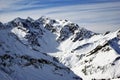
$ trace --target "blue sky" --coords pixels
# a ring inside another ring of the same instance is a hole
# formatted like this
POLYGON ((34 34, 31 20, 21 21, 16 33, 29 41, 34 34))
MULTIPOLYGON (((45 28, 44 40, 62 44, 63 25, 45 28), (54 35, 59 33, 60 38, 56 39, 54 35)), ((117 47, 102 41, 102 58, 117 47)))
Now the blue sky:
POLYGON ((45 16, 58 19, 67 19, 78 24, 82 27, 84 27, 90 30, 97 32, 104 32, 109 30, 112 31, 116 30, 120 28, 120 0, 0 0, 0 21, 3 22, 7 22, 17 17, 27 18, 29 16, 35 19, 39 18, 41 16, 45 16))

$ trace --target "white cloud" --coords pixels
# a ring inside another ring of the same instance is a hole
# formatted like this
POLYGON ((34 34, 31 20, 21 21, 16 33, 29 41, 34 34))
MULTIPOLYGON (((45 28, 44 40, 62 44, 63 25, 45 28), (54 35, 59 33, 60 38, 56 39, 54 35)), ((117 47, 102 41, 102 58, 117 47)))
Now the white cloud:
MULTIPOLYGON (((92 30, 96 32, 102 32, 109 31, 107 30, 113 31, 119 28, 120 24, 120 15, 119 17, 120 11, 120 2, 110 2, 108 3, 100 3, 81 5, 64 6, 62 7, 56 7, 44 9, 30 10, 24 11, 20 11, 12 12, 8 13, 0 14, 0 21, 5 22, 9 21, 17 17, 20 17, 25 18, 29 16, 35 19, 39 18, 39 17, 44 15, 52 18, 63 19, 67 19, 79 24, 81 26, 85 27, 90 30, 92 30)), ((29 7, 32 5, 27 6, 29 7)))
POLYGON ((0 10, 4 10, 5 9, 10 8, 15 5, 13 4, 22 0, 6 0, 8 1, 4 0, 0 0, 0 10))

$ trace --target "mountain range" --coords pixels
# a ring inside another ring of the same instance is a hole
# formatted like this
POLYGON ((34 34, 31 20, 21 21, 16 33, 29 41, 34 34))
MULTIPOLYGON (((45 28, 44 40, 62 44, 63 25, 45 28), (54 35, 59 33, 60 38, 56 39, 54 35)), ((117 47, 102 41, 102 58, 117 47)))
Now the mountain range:
POLYGON ((46 17, 43 16, 36 20, 35 20, 29 17, 26 19, 19 18, 19 17, 7 23, 4 23, 0 22, 0 80, 68 80, 105 80, 120 79, 120 67, 119 69, 120 63, 120 30, 117 30, 114 32, 107 31, 106 33, 96 33, 79 26, 79 25, 68 20, 63 20, 53 19, 46 17))

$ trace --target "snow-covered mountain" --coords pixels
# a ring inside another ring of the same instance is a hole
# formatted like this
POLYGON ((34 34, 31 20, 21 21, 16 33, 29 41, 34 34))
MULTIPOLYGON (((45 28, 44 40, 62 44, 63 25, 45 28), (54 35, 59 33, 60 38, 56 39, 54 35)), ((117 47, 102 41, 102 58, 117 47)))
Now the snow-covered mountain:
POLYGON ((9 22, 4 24, 0 22, 0 65, 0 79, 4 80, 59 80, 82 80, 80 79, 86 80, 107 79, 105 80, 114 79, 119 79, 120 77, 120 68, 119 70, 120 62, 120 30, 118 30, 114 32, 107 32, 104 34, 95 33, 91 31, 81 27, 78 25, 74 23, 67 20, 57 20, 45 17, 40 17, 39 19, 35 20, 29 17, 26 19, 22 19, 18 17, 18 18, 15 19, 9 22))
POLYGON ((81 41, 73 42, 69 39, 64 42, 60 45, 60 49, 64 50, 61 52, 55 53, 54 57, 55 56, 58 57, 61 62, 70 68, 71 68, 71 70, 80 76, 85 80, 90 80, 95 79, 99 80, 104 79, 108 80, 111 79, 116 79, 120 78, 120 68, 119 70, 120 62, 120 38, 118 34, 120 33, 120 31, 118 31, 104 35, 95 35, 89 39, 85 39, 81 41))
POLYGON ((52 35, 52 33, 45 29, 41 23, 37 21, 35 21, 30 18, 26 19, 17 18, 12 21, 4 24, 0 23, 0 80, 80 80, 82 79, 78 76, 72 71, 67 67, 66 67, 61 63, 57 60, 57 58, 51 56, 46 54, 46 52, 50 50, 50 52, 53 51, 55 51, 55 45, 52 49, 51 46, 53 44, 48 42, 50 41, 54 41, 51 39, 55 37, 55 35, 52 35), (42 52, 43 51, 45 52, 42 52))

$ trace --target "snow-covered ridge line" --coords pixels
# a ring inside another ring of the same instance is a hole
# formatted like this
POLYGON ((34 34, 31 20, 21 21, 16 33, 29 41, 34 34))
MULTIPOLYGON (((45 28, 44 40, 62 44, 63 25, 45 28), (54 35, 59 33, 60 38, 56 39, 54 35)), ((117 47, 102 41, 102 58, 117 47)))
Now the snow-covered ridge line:
MULTIPOLYGON (((106 79, 104 80, 113 79, 119 79, 120 75, 120 68, 119 70, 120 62, 120 30, 118 30, 114 32, 107 32, 104 34, 95 33, 91 31, 81 27, 75 23, 72 22, 67 20, 58 20, 45 17, 41 17, 36 20, 31 19, 33 18, 28 17, 27 19, 17 18, 9 22, 4 24, 0 23, 0 53, 1 57, 5 57, 5 55, 7 55, 11 57, 9 58, 13 58, 12 55, 16 55, 19 56, 13 59, 11 59, 15 65, 12 66, 12 70, 15 66, 15 71, 23 70, 25 68, 26 74, 27 73, 29 73, 33 75, 32 73, 27 70, 30 70, 36 73, 37 73, 43 76, 35 75, 31 79, 37 80, 41 79, 44 80, 44 75, 45 74, 49 75, 50 75, 49 78, 45 78, 45 80, 47 79, 56 80, 62 80, 60 79, 67 80, 65 79, 72 80, 81 80, 80 76, 81 77, 85 80, 97 80, 106 79), (16 67, 18 65, 13 61, 17 59, 17 63, 22 60, 29 66, 26 67, 21 67, 23 66, 16 67), (37 69, 39 71, 35 71, 36 69, 35 67, 40 67, 42 64, 42 69, 37 69), (28 58, 26 59, 21 59, 21 56, 28 56, 28 58), (70 74, 66 72, 70 69, 70 74), (64 68, 62 69, 57 69, 56 66, 60 68, 64 68), (42 59, 43 63, 40 63, 42 59), (43 66, 45 62, 46 63, 45 66, 43 66), (75 74, 79 75, 79 77, 75 75, 75 74), (66 70, 67 66, 69 68, 66 70), (44 74, 42 74, 41 74, 43 71, 44 74), (51 75, 52 76, 54 76, 52 79, 51 75), (50 73, 46 72, 49 71, 50 73), (37 76, 37 78, 34 77, 37 76), (55 75, 54 73, 55 70, 55 75)), ((13 80, 16 78, 21 79, 26 76, 22 75, 21 74, 21 73, 25 73, 24 71, 20 71, 18 76, 13 75, 16 73, 12 73, 13 76, 7 74, 9 79, 11 76, 13 80)), ((1 60, 4 62, 9 61, 9 59, 5 59, 7 60, 1 60)), ((6 73, 1 70, 0 69, 1 74, 6 73)), ((1 68, 3 69, 8 70, 8 68, 1 68)), ((27 77, 26 78, 22 80, 28 80, 27 77)), ((2 61, 1 64, 3 64, 2 61)))
POLYGON ((56 34, 52 33, 52 31, 48 29, 51 27, 46 26, 46 25, 48 21, 47 20, 45 24, 44 21, 34 20, 29 17, 30 18, 25 19, 17 18, 9 22, 4 24, 0 23, 0 65, 0 79, 5 80, 62 80, 83 80, 72 71, 67 67, 61 63, 60 63, 56 57, 51 56, 46 53, 50 52, 54 52, 58 51, 57 46, 58 46, 58 42, 56 40, 56 34), (51 46, 52 44, 52 48, 51 46))

